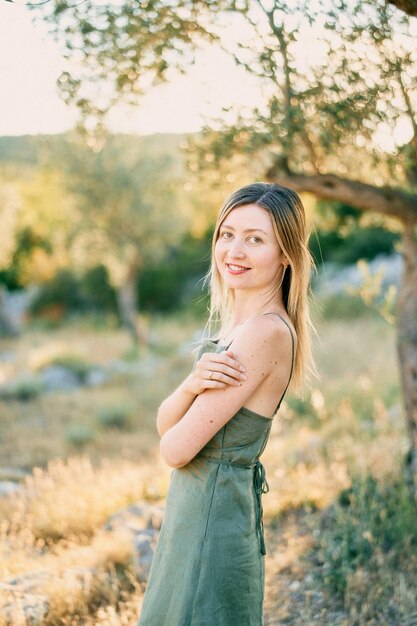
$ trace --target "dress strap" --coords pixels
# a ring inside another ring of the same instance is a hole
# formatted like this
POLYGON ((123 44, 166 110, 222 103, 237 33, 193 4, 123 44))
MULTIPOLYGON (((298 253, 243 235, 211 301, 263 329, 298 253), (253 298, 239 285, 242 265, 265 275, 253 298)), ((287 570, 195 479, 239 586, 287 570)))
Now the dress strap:
MULTIPOLYGON (((228 345, 224 347, 225 352, 226 351, 228 350, 230 346, 233 341, 233 338, 228 345)), ((219 345, 219 341, 218 339, 216 340, 211 340, 212 343, 219 345)))
POLYGON ((274 412, 274 414, 277 412, 280 406, 291 380, 293 371, 294 361, 294 337, 291 329, 289 325, 283 317, 279 314, 274 312, 269 312, 271 313, 266 313, 262 315, 268 315, 272 314, 274 315, 278 315, 287 326, 289 329, 291 335, 292 343, 292 358, 291 369, 289 379, 284 391, 278 404, 274 412))

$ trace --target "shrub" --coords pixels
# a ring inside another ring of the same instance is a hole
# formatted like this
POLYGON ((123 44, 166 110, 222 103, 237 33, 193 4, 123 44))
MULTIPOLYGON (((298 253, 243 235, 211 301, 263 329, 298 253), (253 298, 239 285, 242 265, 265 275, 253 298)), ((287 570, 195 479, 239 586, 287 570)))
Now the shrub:
POLYGON ((47 365, 59 365, 68 369, 78 378, 80 382, 84 383, 88 374, 91 369, 91 365, 87 362, 81 357, 77 355, 73 354, 63 354, 52 359, 47 365))
POLYGON ((129 430, 133 427, 132 407, 124 405, 117 405, 109 407, 105 407, 97 414, 96 419, 99 425, 104 428, 113 428, 121 430, 129 430))
POLYGON ((43 384, 41 380, 33 377, 23 377, 10 385, 2 389, 0 393, 0 397, 19 400, 22 401, 28 401, 40 395, 43 389, 43 384))
POLYGON ((58 321, 68 313, 94 311, 102 313, 103 311, 116 312, 117 308, 115 292, 109 283, 107 270, 102 266, 98 266, 89 270, 80 278, 68 269, 62 269, 49 281, 42 285, 37 296, 32 299, 30 306, 30 313, 34 316, 46 317, 58 321))
POLYGON ((364 303, 362 299, 358 296, 345 293, 339 293, 337 294, 333 294, 325 295, 320 298, 320 313, 323 318, 328 319, 352 319, 363 315, 367 315, 371 316, 375 315, 371 308, 364 303))
POLYGON ((316 547, 318 559, 322 566, 320 576, 322 583, 333 593, 345 595, 351 575, 362 568, 370 572, 378 574, 382 559, 393 573, 405 561, 411 552, 417 549, 417 504, 412 498, 404 479, 400 478, 384 484, 379 483, 372 475, 355 478, 351 487, 342 491, 337 501, 323 517, 317 532, 319 539, 316 547))
POLYGON ((30 308, 31 315, 40 315, 44 310, 48 310, 56 306, 63 307, 63 310, 76 309, 80 308, 82 304, 78 283, 76 278, 71 271, 65 269, 57 272, 53 279, 43 285, 37 296, 31 301, 30 308))
POLYGON ((76 448, 80 449, 84 447, 95 439, 95 434, 91 427, 87 425, 83 424, 75 424, 67 429, 66 434, 66 441, 76 448))

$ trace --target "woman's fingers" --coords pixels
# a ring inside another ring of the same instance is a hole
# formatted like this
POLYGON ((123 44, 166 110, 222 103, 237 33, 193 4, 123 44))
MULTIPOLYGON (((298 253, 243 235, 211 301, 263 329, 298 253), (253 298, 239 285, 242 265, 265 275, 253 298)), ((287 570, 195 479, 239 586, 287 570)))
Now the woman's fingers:
POLYGON ((214 356, 220 357, 220 368, 222 372, 241 380, 246 380, 247 378, 244 366, 236 359, 231 351, 221 353, 214 356))
POLYGON ((238 385, 242 383, 236 377, 230 376, 226 374, 221 371, 208 369, 206 373, 206 378, 208 382, 212 381, 216 381, 221 382, 225 384, 229 384, 238 385))
POLYGON ((233 356, 233 354, 230 350, 222 353, 205 353, 201 360, 201 364, 205 370, 201 373, 206 380, 214 380, 229 384, 239 385, 242 381, 248 379, 244 373, 244 368, 233 356))
POLYGON ((226 357, 226 363, 238 369, 243 372, 246 371, 244 367, 238 360, 234 358, 234 354, 232 350, 228 350, 221 353, 209 353, 215 356, 222 356, 226 357))
POLYGON ((222 372, 243 380, 246 380, 245 368, 235 359, 224 352, 219 353, 207 352, 202 356, 202 361, 207 368, 222 372))
POLYGON ((216 374, 216 378, 228 381, 230 379, 241 381, 246 380, 246 375, 232 367, 221 363, 215 363, 211 364, 208 364, 207 367, 209 371, 214 371, 216 374))
POLYGON ((222 381, 218 381, 213 379, 208 379, 210 380, 206 380, 204 386, 206 388, 223 388, 227 386, 227 383, 222 381))

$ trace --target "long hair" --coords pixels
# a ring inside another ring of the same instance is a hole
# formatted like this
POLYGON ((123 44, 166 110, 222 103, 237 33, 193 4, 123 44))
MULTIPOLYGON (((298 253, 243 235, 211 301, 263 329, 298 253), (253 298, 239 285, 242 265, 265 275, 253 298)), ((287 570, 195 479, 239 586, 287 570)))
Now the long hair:
POLYGON ((310 317, 309 306, 311 297, 310 286, 311 269, 317 267, 307 245, 310 234, 307 230, 304 207, 297 193, 289 188, 271 183, 257 182, 234 191, 225 201, 218 215, 212 239, 211 264, 203 282, 204 287, 209 283, 210 302, 209 315, 203 335, 211 337, 213 326, 219 324, 223 332, 229 332, 232 323, 234 291, 226 286, 218 270, 215 260, 215 248, 222 223, 233 209, 246 205, 256 205, 266 210, 270 215, 277 240, 289 263, 282 277, 281 286, 274 281, 270 303, 273 304, 279 287, 282 286, 282 298, 284 306, 297 334, 297 342, 291 386, 297 389, 310 377, 306 375, 306 370, 320 379, 312 353, 312 334, 318 335, 310 317))

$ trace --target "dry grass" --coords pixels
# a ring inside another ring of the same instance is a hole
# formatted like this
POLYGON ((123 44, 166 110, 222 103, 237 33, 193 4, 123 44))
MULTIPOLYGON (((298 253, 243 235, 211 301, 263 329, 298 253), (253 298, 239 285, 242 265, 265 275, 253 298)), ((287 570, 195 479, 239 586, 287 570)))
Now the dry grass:
POLYGON ((159 501, 165 496, 169 479, 169 470, 160 463, 138 465, 130 462, 104 460, 99 468, 94 468, 86 457, 71 457, 67 461, 57 460, 51 461, 46 469, 34 468, 33 475, 25 480, 23 494, 3 501, 0 549, 0 577, 3 579, 60 562, 70 566, 74 554, 76 563, 88 566, 90 557, 94 559, 96 548, 91 548, 100 535, 102 526, 111 514, 138 500, 159 501))
MULTIPOLYGON (((198 322, 186 316, 177 322, 156 318, 152 327, 151 337, 154 348, 141 353, 140 360, 145 365, 137 375, 118 374, 99 387, 80 387, 71 392, 59 391, 40 395, 29 402, 14 400, 0 400, 0 457, 4 465, 16 465, 30 469, 34 466, 45 467, 51 458, 64 458, 82 452, 89 456, 93 463, 99 463, 102 457, 131 460, 151 460, 148 453, 154 449, 158 439, 155 423, 156 410, 162 398, 179 383, 189 370, 192 360, 191 354, 175 354, 185 340, 189 340, 193 330, 198 328, 198 322), (133 410, 133 432, 100 429, 96 416, 103 408, 125 404, 127 397, 133 410), (80 424, 89 428, 92 434, 92 440, 80 449, 73 445, 67 434, 72 427, 80 424), (164 358, 167 353, 171 355, 169 359, 164 358)), ((73 354, 91 364, 104 364, 117 359, 122 361, 128 358, 130 346, 127 334, 121 329, 100 330, 68 327, 50 331, 29 330, 17 340, 0 339, 1 352, 15 353, 15 359, 0 362, 0 382, 7 382, 21 372, 35 372, 41 366, 62 355, 73 354)))
MULTIPOLYGON (((0 449, 5 464, 34 468, 33 475, 26 480, 24 493, 10 502, 1 502, 0 551, 0 579, 42 569, 54 575, 47 589, 51 604, 45 625, 135 625, 144 590, 133 575, 130 540, 124 535, 106 533, 101 529, 108 516, 138 499, 163 501, 168 486, 170 470, 159 458, 154 418, 158 404, 189 370, 193 356, 180 353, 179 348, 200 325, 193 318, 157 319, 150 321, 153 351, 139 356, 146 365, 140 376, 119 376, 104 386, 44 395, 29 402, 1 402, 0 449), (103 406, 122 404, 128 396, 137 413, 134 432, 99 429, 94 417, 103 406), (75 451, 64 437, 68 426, 81 423, 90 425, 96 437, 81 451, 75 451), (97 574, 81 588, 71 583, 71 570, 76 578, 80 568, 94 568, 97 574)), ((271 490, 263 499, 268 551, 267 568, 266 624, 322 624, 328 626, 372 624, 372 608, 389 586, 382 581, 393 573, 390 561, 381 560, 381 576, 375 581, 376 589, 371 596, 367 571, 357 570, 349 582, 346 607, 313 584, 313 566, 303 557, 315 546, 318 518, 352 482, 352 475, 370 472, 379 480, 399 474, 400 460, 408 445, 399 392, 394 329, 381 320, 368 316, 360 320, 317 322, 320 340, 316 340, 315 352, 322 378, 302 401, 289 392, 272 427, 271 437, 262 458, 271 490), (362 602, 363 615, 356 615, 364 592, 369 593, 368 605, 362 602)), ((52 332, 31 331, 16 342, 2 341, 1 349, 18 351, 15 363, 1 363, 1 376, 6 379, 22 368, 33 369, 59 355, 70 351, 91 362, 102 363, 128 355, 128 340, 122 330, 101 331, 68 327, 52 332)), ((412 594, 416 563, 412 563, 394 579, 395 592, 408 613, 415 609, 412 594)))

